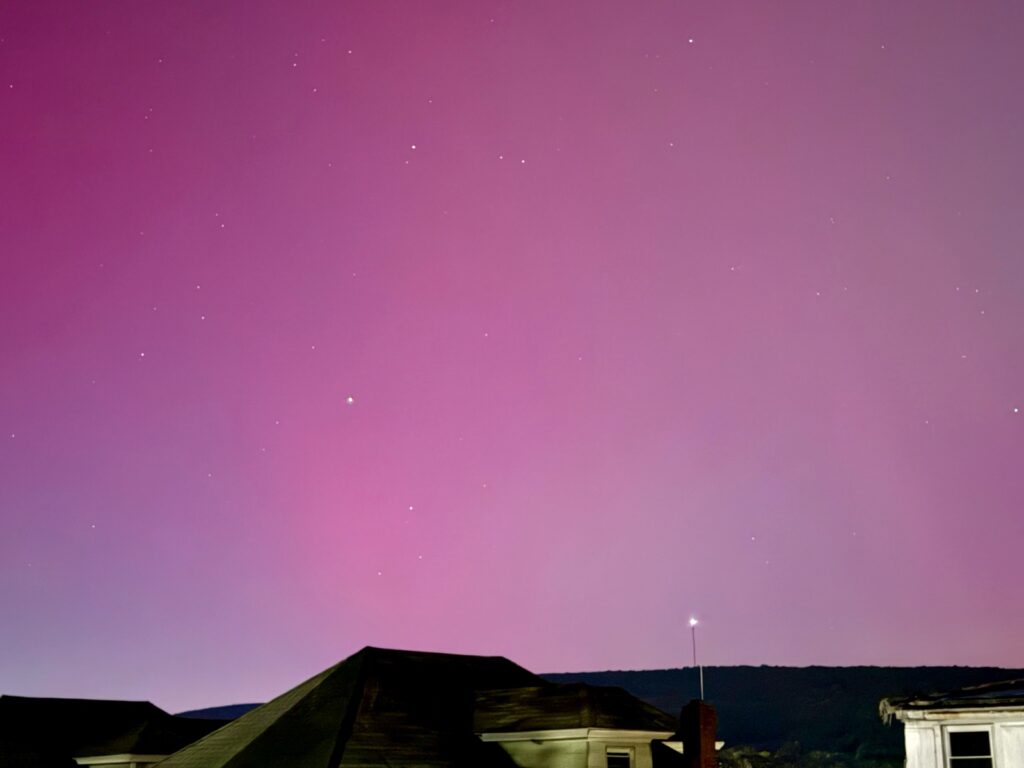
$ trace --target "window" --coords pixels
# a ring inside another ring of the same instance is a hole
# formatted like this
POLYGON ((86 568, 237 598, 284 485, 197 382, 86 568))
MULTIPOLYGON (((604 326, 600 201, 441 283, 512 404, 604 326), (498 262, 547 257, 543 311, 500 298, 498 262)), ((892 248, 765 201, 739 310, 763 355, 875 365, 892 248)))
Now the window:
MULTIPOLYGON (((628 749, 618 748, 619 749, 609 748, 606 750, 607 768, 632 768, 632 751, 628 749)), ((971 766, 966 766, 966 768, 974 768, 971 766)))
POLYGON ((948 732, 949 758, 949 768, 992 768, 993 764, 990 739, 988 730, 952 730, 948 732))

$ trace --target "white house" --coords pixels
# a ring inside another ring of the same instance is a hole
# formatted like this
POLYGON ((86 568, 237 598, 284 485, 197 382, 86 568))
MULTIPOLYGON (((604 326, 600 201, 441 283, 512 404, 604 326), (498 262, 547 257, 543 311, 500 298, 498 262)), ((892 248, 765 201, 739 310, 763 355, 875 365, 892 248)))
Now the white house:
POLYGON ((483 743, 499 745, 519 768, 653 768, 660 749, 663 764, 680 764, 678 758, 672 759, 672 752, 682 753, 682 739, 676 734, 678 722, 620 689, 574 684, 547 685, 482 691, 477 694, 474 710, 474 732, 483 743))
POLYGON ((888 723, 894 716, 904 724, 906 768, 1024 768, 1024 679, 1019 679, 970 687, 940 694, 882 699, 879 709, 882 717, 888 723))

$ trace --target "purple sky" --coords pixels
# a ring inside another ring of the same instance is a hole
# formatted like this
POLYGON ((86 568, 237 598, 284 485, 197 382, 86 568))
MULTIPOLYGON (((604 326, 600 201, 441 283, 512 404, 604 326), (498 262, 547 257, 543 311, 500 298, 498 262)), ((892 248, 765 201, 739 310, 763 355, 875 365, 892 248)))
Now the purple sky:
POLYGON ((1020 553, 1024 534, 1024 149, 1024 5, 1018 2, 488 2, 23 2, 0 5, 0 679, 4 693, 148 698, 169 709, 267 698, 367 644, 505 655, 537 671, 679 666, 690 661, 688 615, 698 614, 701 660, 709 664, 1023 664, 1020 553))

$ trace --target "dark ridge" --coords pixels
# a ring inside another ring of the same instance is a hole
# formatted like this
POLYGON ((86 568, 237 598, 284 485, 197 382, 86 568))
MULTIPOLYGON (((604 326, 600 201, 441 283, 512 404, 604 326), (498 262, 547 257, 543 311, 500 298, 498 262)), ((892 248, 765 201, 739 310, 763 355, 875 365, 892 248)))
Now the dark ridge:
POLYGON ((234 720, 262 704, 258 703, 243 703, 229 705, 217 706, 193 710, 177 713, 177 717, 205 720, 209 719, 218 720, 234 720))
MULTIPOLYGON (((719 735, 729 746, 747 746, 775 752, 785 745, 799 744, 802 751, 816 750, 853 755, 863 760, 903 758, 903 732, 899 724, 886 726, 877 714, 881 698, 947 691, 973 685, 1024 677, 1024 670, 989 667, 810 667, 733 666, 727 667, 704 667, 705 698, 718 709, 719 735)), ((698 697, 698 677, 694 668, 658 670, 587 672, 542 675, 552 682, 581 682, 595 685, 618 686, 660 709, 675 715, 686 701, 698 697)))

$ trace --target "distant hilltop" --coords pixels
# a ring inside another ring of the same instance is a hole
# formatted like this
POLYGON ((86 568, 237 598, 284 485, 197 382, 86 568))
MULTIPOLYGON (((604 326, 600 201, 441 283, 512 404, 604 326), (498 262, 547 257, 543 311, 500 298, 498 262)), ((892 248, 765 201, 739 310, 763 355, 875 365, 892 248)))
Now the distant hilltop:
POLYGON ((246 703, 242 704, 234 704, 186 711, 177 714, 177 716, 198 719, 223 719, 232 720, 240 717, 249 711, 261 705, 261 703, 246 703))
MULTIPOLYGON (((704 668, 705 698, 719 710, 719 737, 729 746, 747 746, 774 751, 784 747, 842 753, 864 760, 901 758, 904 752, 902 727, 884 725, 877 712, 881 698, 956 689, 964 686, 1024 677, 1024 670, 992 667, 823 667, 724 666, 704 668)), ((582 682, 623 687, 632 694, 669 713, 677 713, 684 702, 699 696, 699 682, 694 668, 658 670, 567 673, 542 675, 553 682, 582 682)))

